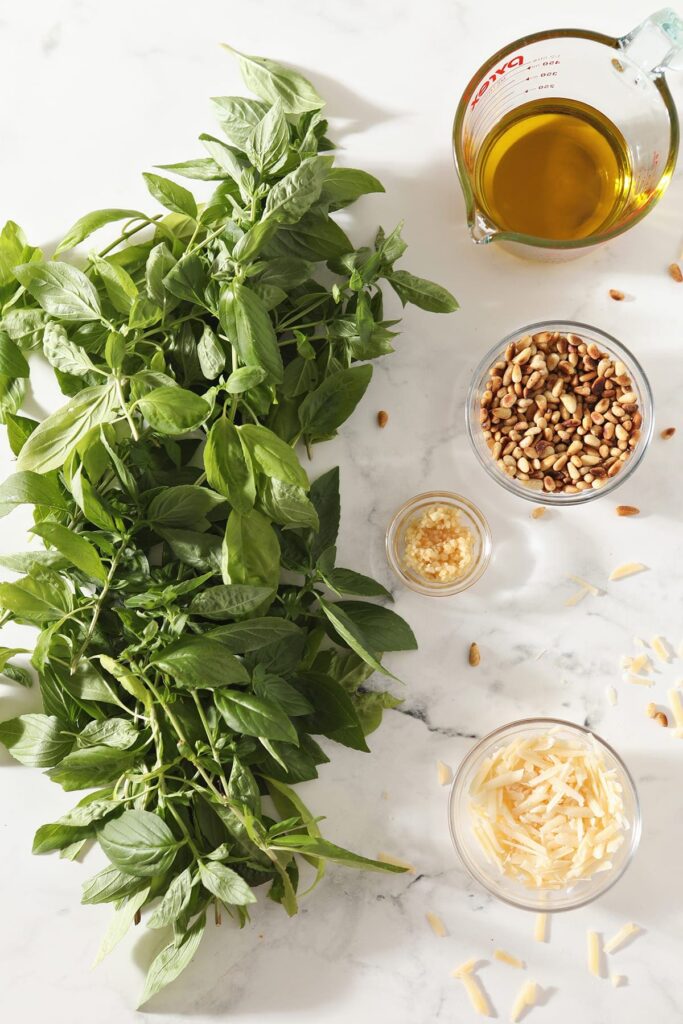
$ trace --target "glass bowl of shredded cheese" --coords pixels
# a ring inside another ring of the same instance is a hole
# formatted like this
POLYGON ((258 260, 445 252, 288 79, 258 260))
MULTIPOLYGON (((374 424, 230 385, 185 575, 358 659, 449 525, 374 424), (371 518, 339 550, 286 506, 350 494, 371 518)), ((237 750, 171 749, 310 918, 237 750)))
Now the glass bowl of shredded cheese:
POLYGON ((466 498, 454 493, 445 491, 434 491, 417 495, 405 503, 393 516, 386 533, 386 550, 389 564, 404 584, 415 591, 430 596, 451 596, 467 589, 479 579, 489 564, 492 548, 490 528, 482 512, 466 498))
POLYGON ((471 875, 496 897, 514 906, 540 912, 569 910, 591 902, 614 885, 629 865, 638 845, 641 828, 639 804, 633 779, 619 755, 602 739, 581 726, 555 718, 531 718, 507 724, 481 739, 461 763, 452 786, 449 805, 449 824, 454 846, 471 875))

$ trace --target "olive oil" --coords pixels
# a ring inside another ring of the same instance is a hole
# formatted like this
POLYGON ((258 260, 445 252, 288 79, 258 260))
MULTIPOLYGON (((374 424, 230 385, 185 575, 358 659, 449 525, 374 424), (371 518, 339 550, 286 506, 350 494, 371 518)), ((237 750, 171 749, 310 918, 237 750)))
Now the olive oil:
POLYGON ((578 240, 607 230, 620 216, 628 203, 632 177, 632 166, 628 144, 619 130, 607 117, 591 106, 570 99, 544 99, 532 101, 513 110, 496 124, 481 146, 475 169, 475 189, 479 204, 497 227, 550 240, 578 240))

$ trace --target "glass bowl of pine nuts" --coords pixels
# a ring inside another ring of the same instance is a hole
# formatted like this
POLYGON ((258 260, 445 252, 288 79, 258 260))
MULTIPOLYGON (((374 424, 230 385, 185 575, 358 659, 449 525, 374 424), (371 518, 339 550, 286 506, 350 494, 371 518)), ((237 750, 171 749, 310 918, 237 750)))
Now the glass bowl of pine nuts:
POLYGON ((467 400, 466 415, 468 433, 477 458, 489 475, 513 494, 541 505, 578 505, 607 494, 626 481, 639 465, 651 440, 654 424, 653 398, 649 382, 637 359, 619 341, 591 325, 570 321, 544 321, 525 326, 509 334, 486 354, 474 373, 467 400))

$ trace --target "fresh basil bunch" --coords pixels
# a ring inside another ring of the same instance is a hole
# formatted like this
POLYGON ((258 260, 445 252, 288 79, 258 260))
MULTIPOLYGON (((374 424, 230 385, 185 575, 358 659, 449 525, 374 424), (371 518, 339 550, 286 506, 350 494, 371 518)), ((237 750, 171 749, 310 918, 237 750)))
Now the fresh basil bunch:
MULTIPOLYGON (((446 289, 393 267, 406 248, 398 229, 357 250, 330 214, 382 185, 364 171, 334 167, 320 97, 302 76, 264 59, 237 54, 243 77, 258 98, 223 97, 212 101, 224 137, 200 136, 208 155, 168 167, 177 174, 217 183, 207 202, 199 204, 188 189, 157 173, 144 175, 150 192, 169 213, 150 216, 132 209, 103 209, 80 218, 57 247, 58 256, 113 221, 124 222, 120 237, 78 268, 28 246, 18 225, 8 221, 0 236, 0 409, 18 469, 0 488, 0 515, 24 503, 34 505, 34 527, 45 547, 0 558, 19 578, 0 585, 2 620, 31 624, 40 630, 31 661, 38 675, 44 709, 0 724, 0 738, 18 761, 41 768, 67 791, 90 790, 71 812, 37 830, 33 849, 73 858, 94 838, 111 864, 84 884, 83 903, 112 902, 116 909, 99 955, 109 952, 145 908, 148 926, 173 932, 150 968, 141 1003, 178 975, 198 948, 210 904, 244 924, 259 885, 290 914, 296 913, 300 857, 322 875, 326 861, 380 870, 396 870, 327 842, 292 785, 313 778, 328 759, 314 737, 324 736, 361 751, 395 696, 364 686, 385 652, 414 649, 414 635, 400 616, 363 598, 390 596, 380 583, 335 563, 340 510, 337 469, 310 484, 293 446, 332 438, 363 396, 373 371, 366 361, 391 352, 396 321, 384 319, 380 280, 388 281, 402 300, 441 313, 457 308, 446 289), (24 351, 42 349, 68 402, 40 423, 18 413, 30 373, 24 351)), ((0 648, 0 671, 22 685, 31 680, 11 659, 18 649, 0 648)))

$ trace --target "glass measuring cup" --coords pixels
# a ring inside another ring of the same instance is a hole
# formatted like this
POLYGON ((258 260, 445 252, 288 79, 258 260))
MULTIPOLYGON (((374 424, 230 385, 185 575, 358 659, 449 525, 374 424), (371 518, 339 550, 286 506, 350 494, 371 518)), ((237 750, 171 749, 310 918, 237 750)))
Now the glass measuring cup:
POLYGON ((499 50, 475 74, 464 91, 456 112, 453 131, 455 162, 466 204, 467 221, 473 241, 482 245, 497 239, 506 249, 528 258, 558 261, 573 258, 618 235, 642 219, 662 195, 671 178, 679 145, 679 124, 675 105, 664 76, 666 70, 683 70, 683 21, 670 9, 654 14, 625 36, 619 38, 581 29, 552 30, 528 35, 499 50), (477 180, 477 161, 485 141, 502 119, 530 101, 557 98, 585 104, 610 120, 621 133, 628 148, 631 166, 628 190, 617 218, 595 233, 578 239, 558 240, 507 230, 496 224, 485 207, 477 180))

